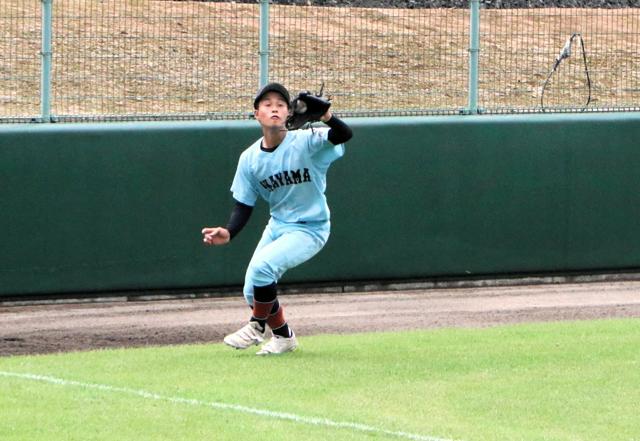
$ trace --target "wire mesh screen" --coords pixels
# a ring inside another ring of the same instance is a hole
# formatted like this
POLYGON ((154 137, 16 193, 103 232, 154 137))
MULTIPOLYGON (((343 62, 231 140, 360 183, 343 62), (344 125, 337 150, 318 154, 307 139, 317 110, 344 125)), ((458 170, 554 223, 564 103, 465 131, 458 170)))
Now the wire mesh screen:
POLYGON ((396 113, 429 112, 457 112, 466 105, 467 95, 468 69, 469 11, 465 9, 334 8, 295 6, 271 6, 270 71, 272 79, 283 82, 294 91, 307 89, 318 90, 324 81, 325 91, 332 96, 336 107, 341 113, 362 114, 392 112, 396 113))
POLYGON ((245 110, 248 97, 253 91, 249 85, 257 85, 257 53, 258 10, 256 5, 183 1, 121 0, 96 1, 92 0, 54 0, 53 79, 52 109, 59 118, 90 115, 139 117, 147 115, 190 115, 222 112, 233 116, 245 110))
MULTIPOLYGON (((282 82, 294 92, 305 88, 316 92, 323 82, 339 113, 348 115, 425 114, 469 112, 472 101, 469 78, 474 78, 470 54, 471 2, 462 0, 360 1, 288 0, 270 2, 267 55, 269 70, 260 61, 261 9, 267 3, 254 0, 223 1, 202 0, 0 0, 0 122, 38 119, 42 103, 50 104, 52 120, 244 118, 250 115, 252 98, 262 78, 282 82), (52 4, 52 61, 50 97, 40 83, 44 65, 41 46, 44 4, 52 4)), ((610 1, 482 0, 480 12, 478 110, 485 113, 565 111, 599 110, 640 110, 640 7, 583 7, 614 4, 610 1), (570 40, 569 55, 555 62, 570 40), (557 4, 568 7, 521 7, 557 4)))
POLYGON ((479 105, 486 112, 613 110, 640 109, 640 8, 601 9, 591 8, 536 8, 532 9, 484 9, 481 14, 479 105), (561 59, 555 70, 556 61, 565 46, 569 48, 569 57, 561 59))
POLYGON ((40 65, 41 13, 40 2, 36 1, 12 0, 1 0, 0 6, 0 117, 36 117, 40 110, 40 65))

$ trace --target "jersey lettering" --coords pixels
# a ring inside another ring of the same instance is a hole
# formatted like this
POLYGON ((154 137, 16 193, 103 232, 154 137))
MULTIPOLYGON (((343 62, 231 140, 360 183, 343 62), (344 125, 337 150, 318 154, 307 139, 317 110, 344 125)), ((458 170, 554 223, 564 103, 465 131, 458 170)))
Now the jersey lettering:
POLYGON ((277 180, 280 185, 280 186, 284 186, 285 184, 282 178, 282 173, 278 173, 273 175, 277 180))
POLYGON ((269 179, 271 185, 274 189, 279 187, 280 186, 276 180, 275 181, 274 176, 270 176, 269 179))
POLYGON ((308 168, 304 168, 302 172, 299 168, 298 170, 283 171, 270 176, 266 179, 259 181, 262 187, 272 193, 276 188, 312 181, 310 173, 308 168))

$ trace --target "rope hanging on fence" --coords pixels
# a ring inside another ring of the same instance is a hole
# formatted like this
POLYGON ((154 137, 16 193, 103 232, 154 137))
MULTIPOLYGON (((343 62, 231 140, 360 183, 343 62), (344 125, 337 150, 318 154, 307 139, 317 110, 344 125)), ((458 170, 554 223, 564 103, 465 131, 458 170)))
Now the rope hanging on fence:
POLYGON ((587 83, 588 93, 588 97, 582 111, 586 110, 591 100, 591 81, 589 72, 584 41, 580 33, 574 33, 566 42, 560 53, 556 59, 553 67, 546 79, 543 85, 541 93, 541 104, 542 112, 545 112, 544 99, 544 94, 547 86, 551 78, 556 71, 563 60, 570 57, 572 45, 575 38, 579 38, 581 46, 584 67, 587 83))

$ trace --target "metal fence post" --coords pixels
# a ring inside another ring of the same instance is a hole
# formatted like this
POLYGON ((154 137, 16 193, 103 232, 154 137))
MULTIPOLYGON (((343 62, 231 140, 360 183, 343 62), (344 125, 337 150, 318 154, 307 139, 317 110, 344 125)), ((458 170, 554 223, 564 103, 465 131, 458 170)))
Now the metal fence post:
POLYGON ((51 122, 51 72, 52 50, 52 0, 41 0, 42 4, 42 31, 41 54, 41 122, 51 122))
POLYGON ((479 59, 479 53, 480 49, 479 44, 480 5, 480 0, 470 0, 470 22, 469 75, 469 92, 467 114, 478 114, 478 81, 479 59))
POLYGON ((269 76, 269 0, 260 0, 260 29, 259 52, 260 59, 259 68, 259 86, 260 88, 267 84, 269 76))

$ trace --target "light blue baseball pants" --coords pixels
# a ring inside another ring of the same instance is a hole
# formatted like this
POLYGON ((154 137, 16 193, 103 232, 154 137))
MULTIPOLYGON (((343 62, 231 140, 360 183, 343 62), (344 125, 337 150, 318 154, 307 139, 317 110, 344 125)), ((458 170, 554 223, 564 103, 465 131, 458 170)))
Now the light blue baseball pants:
POLYGON ((247 268, 243 292, 248 305, 253 307, 254 293, 253 286, 264 286, 276 283, 286 271, 299 265, 310 259, 322 249, 328 240, 330 232, 330 222, 284 223, 271 218, 266 227, 247 268))

